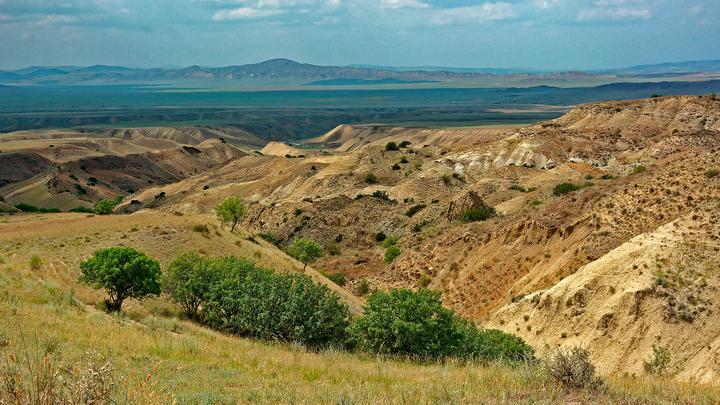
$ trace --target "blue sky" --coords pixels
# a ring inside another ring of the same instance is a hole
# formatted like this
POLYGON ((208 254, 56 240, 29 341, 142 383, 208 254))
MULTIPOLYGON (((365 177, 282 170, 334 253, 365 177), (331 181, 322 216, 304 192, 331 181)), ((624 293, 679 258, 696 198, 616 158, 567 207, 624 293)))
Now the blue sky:
POLYGON ((685 60, 720 59, 720 0, 517 0, 495 1, 449 0, 0 0, 0 68, 15 68, 33 65, 81 65, 104 64, 132 66, 184 66, 188 65, 221 66, 256 62, 275 57, 284 57, 315 64, 340 65, 355 63, 391 65, 431 65, 477 67, 512 67, 546 69, 586 69, 685 60))

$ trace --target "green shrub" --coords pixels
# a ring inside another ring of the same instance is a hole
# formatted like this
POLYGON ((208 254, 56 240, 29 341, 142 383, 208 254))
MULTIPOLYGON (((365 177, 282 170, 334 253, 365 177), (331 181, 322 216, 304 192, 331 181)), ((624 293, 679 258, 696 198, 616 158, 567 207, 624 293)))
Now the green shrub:
POLYGON ((291 256, 303 263, 303 270, 305 270, 308 264, 313 262, 322 256, 322 252, 323 248, 319 244, 312 240, 305 238, 299 238, 294 240, 288 250, 291 256))
POLYGON ((529 205, 534 206, 538 206, 542 204, 543 203, 542 200, 538 199, 533 199, 528 202, 529 205))
POLYGON ((397 163, 396 163, 392 165, 391 169, 394 171, 396 171, 401 170, 401 166, 397 163))
POLYGON ((715 169, 711 169, 706 172, 705 175, 708 178, 713 178, 719 175, 720 175, 720 170, 715 169))
POLYGON ((423 288, 425 288, 431 283, 432 279, 428 274, 423 272, 418 280, 418 287, 423 288))
POLYGON ((418 204, 416 205, 415 205, 406 211, 405 214, 406 216, 411 217, 423 209, 426 208, 426 204, 418 204))
POLYGON ((488 219, 496 215, 494 208, 490 207, 481 207, 464 212, 461 214, 460 218, 462 222, 472 222, 483 221, 488 219))
POLYGON ((401 164, 407 164, 408 162, 408 161, 407 157, 403 156, 401 156, 400 161, 401 164))
POLYGON ((347 306, 340 301, 339 296, 324 285, 316 284, 307 276, 291 274, 278 275, 264 269, 256 268, 246 261, 235 259, 224 259, 213 263, 214 270, 223 276, 211 285, 204 308, 206 323, 210 326, 223 331, 241 336, 300 343, 312 347, 325 347, 331 345, 341 345, 344 341, 349 315, 347 306))
POLYGON ((470 322, 458 316, 452 311, 442 306, 441 293, 423 289, 416 292, 405 289, 396 289, 387 293, 379 292, 371 294, 364 309, 363 315, 355 320, 348 329, 348 346, 352 349, 370 353, 414 358, 421 360, 437 360, 451 357, 466 360, 497 360, 514 361, 533 359, 533 350, 517 337, 493 330, 479 330, 470 322))
POLYGON ((363 296, 367 294, 370 290, 369 284, 366 279, 362 278, 359 285, 357 291, 360 296, 363 296))
POLYGON ((31 270, 39 270, 42 266, 42 260, 37 254, 33 254, 30 259, 29 265, 31 270))
POLYGON ((5 202, 5 200, 4 196, 0 195, 0 202, 5 202))
POLYGON ((81 207, 76 207, 71 209, 70 212, 81 213, 95 213, 95 210, 91 208, 85 207, 79 206, 81 207))
POLYGON ((61 212, 58 208, 39 208, 35 206, 29 204, 23 203, 15 204, 15 208, 23 212, 32 213, 57 213, 61 212))
POLYGON ((383 200, 389 200, 389 197, 387 191, 381 190, 377 190, 372 193, 372 197, 377 198, 383 200))
POLYGON ((399 240, 400 239, 396 236, 390 235, 385 238, 384 239, 381 244, 383 248, 388 248, 392 246, 395 246, 399 240))
POLYGON ((644 172, 647 170, 646 166, 642 165, 639 165, 634 167, 632 173, 635 174, 639 174, 644 172))
POLYGON ((92 257, 80 264, 81 275, 79 280, 96 288, 104 288, 108 294, 107 307, 110 312, 120 312, 123 301, 127 298, 142 298, 149 295, 158 295, 160 291, 159 277, 160 273, 160 264, 155 260, 151 259, 144 254, 134 249, 127 247, 112 247, 96 251, 92 257))
POLYGON ((399 148, 406 148, 411 145, 411 142, 406 140, 404 141, 403 141, 399 144, 399 148))
POLYGON ((184 312, 190 319, 197 320, 201 320, 201 308, 206 304, 206 300, 209 289, 215 280, 208 260, 201 257, 193 253, 187 253, 178 257, 171 262, 164 271, 161 278, 162 290, 175 302, 182 308, 184 312))
POLYGON ((527 189, 524 187, 520 185, 512 185, 509 189, 511 190, 523 192, 527 192, 527 189))
POLYGON ((368 173, 365 178, 365 182, 369 184, 374 184, 378 181, 376 176, 372 173, 368 173))
POLYGON ((399 150, 399 149, 398 145, 394 142, 391 141, 386 144, 385 149, 388 151, 395 151, 399 150))
POLYGON ((339 273, 333 273, 329 275, 326 277, 339 286, 345 286, 347 282, 346 279, 343 274, 339 273))
POLYGON ((384 259, 385 263, 392 263, 395 259, 395 258, 401 254, 401 250, 396 246, 391 246, 386 249, 384 256, 384 259))
POLYGON ((375 238, 376 242, 383 242, 387 238, 386 234, 382 232, 378 232, 377 234, 376 232, 375 238))
POLYGON ((227 197, 221 204, 216 207, 216 214, 221 223, 226 224, 231 224, 231 233, 234 232, 234 229, 239 222, 246 214, 247 208, 243 201, 238 197, 227 197))
POLYGON ((667 348, 653 345, 653 353, 652 357, 648 360, 644 361, 644 368, 648 374, 661 376, 666 374, 671 360, 671 356, 669 351, 667 348))
POLYGON ((122 201, 122 196, 114 199, 103 199, 97 202, 94 207, 94 212, 99 215, 106 215, 111 214, 116 206, 122 201))
POLYGON ((582 186, 571 183, 565 182, 567 183, 562 183, 555 186, 553 190, 553 195, 556 196, 561 196, 581 189, 583 187, 582 186))

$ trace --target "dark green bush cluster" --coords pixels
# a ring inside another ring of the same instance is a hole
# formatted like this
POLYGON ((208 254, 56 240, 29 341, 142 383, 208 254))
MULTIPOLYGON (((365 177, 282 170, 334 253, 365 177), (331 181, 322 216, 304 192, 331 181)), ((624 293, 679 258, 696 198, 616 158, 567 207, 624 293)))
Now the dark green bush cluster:
POLYGON ((34 213, 57 213, 61 212, 58 208, 41 208, 25 203, 15 204, 15 208, 23 212, 34 213))
POLYGON ((95 210, 91 208, 79 206, 71 209, 70 212, 81 213, 95 213, 95 210))
POLYGON ((480 361, 523 361, 533 359, 533 349, 517 337, 495 330, 479 330, 470 322, 458 316, 452 311, 442 306, 440 293, 424 289, 415 292, 405 289, 397 289, 388 293, 376 292, 369 296, 363 315, 355 320, 348 329, 348 345, 352 349, 369 353, 413 358, 424 361, 451 358, 480 361))
POLYGON ((103 199, 99 201, 95 204, 94 210, 96 214, 101 215, 106 215, 111 214, 116 206, 122 202, 123 198, 121 195, 116 198, 112 199, 103 199))
POLYGON ((483 221, 488 219, 496 215, 496 211, 491 207, 481 207, 469 210, 464 212, 460 217, 461 221, 466 222, 472 222, 483 221))
POLYGON ((566 182, 567 183, 562 183, 555 186, 553 190, 553 195, 556 196, 561 196, 581 189, 584 188, 580 185, 575 184, 566 182))
POLYGON ((387 143, 385 149, 388 151, 395 151, 399 150, 399 149, 398 145, 394 142, 393 143, 392 141, 387 143))
POLYGON ((347 306, 341 302, 339 296, 323 285, 316 284, 307 276, 292 274, 276 274, 268 270, 256 267, 250 262, 237 258, 207 259, 188 253, 178 258, 170 264, 163 277, 163 287, 173 300, 180 304, 189 316, 210 327, 237 335, 263 339, 299 343, 312 347, 321 347, 343 344, 349 317, 347 306))
POLYGON ((426 204, 419 204, 415 205, 406 211, 405 215, 409 217, 411 217, 413 216, 423 209, 426 208, 426 204))

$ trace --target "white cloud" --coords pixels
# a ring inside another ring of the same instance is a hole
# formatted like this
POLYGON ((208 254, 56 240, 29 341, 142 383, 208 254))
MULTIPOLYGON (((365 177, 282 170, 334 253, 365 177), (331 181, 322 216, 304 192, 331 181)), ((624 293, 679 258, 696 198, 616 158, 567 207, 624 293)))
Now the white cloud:
POLYGON ((381 7, 385 9, 392 9, 413 8, 417 9, 430 7, 429 4, 422 2, 418 0, 381 0, 381 7))
POLYGON ((580 21, 605 20, 622 20, 627 19, 648 20, 652 17, 652 13, 649 9, 645 8, 619 7, 593 7, 595 8, 584 9, 579 11, 577 18, 580 21))
POLYGON ((260 9, 249 7, 240 7, 242 8, 229 9, 217 11, 213 16, 211 20, 217 21, 240 20, 254 19, 270 17, 284 13, 284 11, 280 9, 260 9))
POLYGON ((467 23, 502 20, 513 18, 518 16, 512 4, 503 2, 498 3, 485 3, 481 5, 442 9, 435 12, 431 19, 432 23, 438 25, 444 25, 460 23, 467 23))

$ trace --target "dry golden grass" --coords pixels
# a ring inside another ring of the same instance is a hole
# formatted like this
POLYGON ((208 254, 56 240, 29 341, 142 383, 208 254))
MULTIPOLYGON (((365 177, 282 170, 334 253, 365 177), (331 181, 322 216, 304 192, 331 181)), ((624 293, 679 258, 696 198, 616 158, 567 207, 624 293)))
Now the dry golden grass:
POLYGON ((258 245, 220 230, 221 236, 205 236, 189 229, 201 218, 148 212, 134 216, 85 218, 81 215, 49 215, 8 217, 10 223, 0 224, 0 357, 4 357, 20 347, 20 333, 37 339, 41 348, 69 364, 81 362, 89 351, 96 350, 111 357, 118 372, 127 377, 130 387, 150 387, 149 392, 172 393, 172 397, 156 396, 149 403, 175 398, 179 403, 606 403, 719 403, 720 393, 714 389, 664 381, 627 378, 610 378, 606 392, 568 392, 552 382, 543 371, 531 366, 519 367, 448 364, 425 365, 354 355, 339 351, 312 353, 299 346, 271 344, 227 336, 173 317, 174 308, 160 299, 130 302, 125 316, 112 316, 93 308, 103 295, 76 283, 77 262, 96 248, 121 242, 139 248, 164 261, 189 248, 224 254, 250 255, 259 250, 263 265, 290 266, 293 262, 264 245, 258 245), (40 269, 31 270, 28 259, 33 253, 43 258, 40 269), (145 225, 134 232, 139 220, 145 225))

